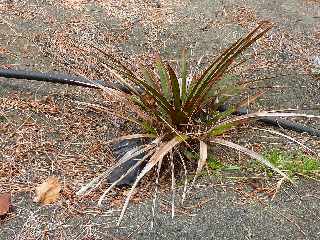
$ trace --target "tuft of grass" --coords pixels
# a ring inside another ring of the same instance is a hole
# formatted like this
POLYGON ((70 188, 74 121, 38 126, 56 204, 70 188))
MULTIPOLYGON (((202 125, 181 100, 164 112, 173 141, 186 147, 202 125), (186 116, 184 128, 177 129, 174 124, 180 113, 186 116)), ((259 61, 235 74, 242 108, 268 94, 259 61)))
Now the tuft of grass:
MULTIPOLYGON (((285 173, 290 177, 294 177, 300 175, 300 176, 311 177, 319 179, 320 177, 320 161, 314 157, 304 154, 300 152, 286 152, 282 150, 278 149, 272 149, 263 153, 264 157, 269 161, 275 166, 285 173)), ((259 162, 251 163, 251 167, 256 171, 262 171, 266 172, 270 177, 273 173, 263 165, 262 166, 259 162)))
MULTIPOLYGON (((157 56, 153 67, 147 66, 140 66, 138 71, 121 62, 109 54, 98 49, 96 49, 106 57, 99 59, 116 80, 126 88, 124 92, 116 91, 97 84, 105 94, 117 94, 119 100, 126 104, 127 110, 110 111, 110 113, 139 125, 142 133, 149 139, 145 144, 130 151, 121 158, 114 167, 94 179, 78 191, 77 195, 82 195, 95 189, 108 175, 115 167, 144 153, 145 157, 129 170, 125 175, 143 162, 146 164, 138 176, 127 196, 118 223, 120 224, 135 188, 144 176, 154 169, 158 172, 166 167, 173 169, 178 160, 184 166, 185 176, 187 171, 186 166, 194 166, 195 176, 193 182, 207 163, 213 168, 218 169, 223 167, 218 162, 208 157, 208 146, 212 145, 229 147, 245 154, 258 161, 289 180, 287 175, 270 161, 265 158, 260 154, 225 139, 225 137, 231 130, 239 128, 244 123, 262 117, 290 117, 294 116, 315 117, 303 114, 280 112, 258 112, 240 116, 232 115, 241 104, 233 106, 221 113, 219 109, 231 96, 239 94, 247 87, 248 83, 235 83, 230 73, 237 65, 243 62, 240 58, 246 50, 267 33, 273 27, 270 22, 264 21, 246 35, 242 37, 210 62, 206 68, 199 72, 191 71, 188 61, 188 51, 184 49, 176 65, 170 64, 157 56), (188 150, 198 157, 190 158, 184 154, 188 150)), ((99 206, 107 194, 115 186, 115 182, 104 192, 99 201, 99 206)), ((172 169, 172 189, 175 189, 175 181, 174 172, 172 169)), ((259 92, 249 99, 253 102, 261 93, 259 92)), ((128 140, 137 136, 127 136, 128 140)))

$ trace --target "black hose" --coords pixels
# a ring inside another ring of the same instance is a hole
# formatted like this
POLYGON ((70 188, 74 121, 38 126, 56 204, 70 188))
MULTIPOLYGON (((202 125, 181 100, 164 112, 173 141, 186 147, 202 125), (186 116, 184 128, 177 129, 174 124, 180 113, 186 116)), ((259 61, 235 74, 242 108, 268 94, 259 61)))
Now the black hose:
MULTIPOLYGON (((320 137, 320 130, 314 128, 306 125, 295 122, 290 121, 283 119, 282 119, 275 117, 261 117, 257 120, 266 124, 286 129, 291 130, 302 133, 305 132, 313 136, 320 137)), ((233 114, 238 115, 244 115, 249 113, 248 109, 244 108, 240 108, 233 114)), ((224 105, 219 108, 219 111, 226 111, 228 107, 226 106, 228 105, 224 105)))
POLYGON ((0 77, 22 79, 41 81, 56 83, 63 84, 73 85, 92 88, 98 88, 94 83, 84 78, 75 76, 70 76, 62 74, 44 73, 28 71, 21 70, 5 69, 0 69, 0 77))
POLYGON ((270 117, 264 117, 258 120, 263 123, 279 127, 286 129, 295 131, 300 133, 304 133, 305 132, 313 136, 320 137, 320 130, 313 128, 309 126, 295 122, 290 121, 283 119, 276 118, 270 117))
POLYGON ((85 78, 77 76, 73 76, 57 73, 45 73, 29 71, 20 70, 6 69, 0 69, 0 77, 19 79, 23 79, 41 81, 55 83, 71 85, 80 86, 90 88, 100 89, 99 88, 98 84, 111 88, 119 90, 126 93, 130 93, 129 89, 117 83, 106 83, 101 80, 95 80, 91 81, 85 78))
MULTIPOLYGON (((89 88, 93 88, 97 89, 99 88, 96 83, 102 84, 103 86, 115 89, 122 91, 126 93, 130 93, 130 90, 124 86, 120 84, 112 83, 105 83, 104 81, 98 80, 90 81, 83 77, 71 76, 62 74, 44 73, 28 71, 7 69, 0 69, 0 77, 32 80, 48 82, 64 84, 80 86, 89 88)), ((260 117, 258 121, 271 125, 282 128, 292 130, 298 132, 305 132, 316 137, 320 137, 320 130, 298 123, 274 117, 260 117)), ((248 109, 242 108, 234 113, 238 115, 243 115, 248 113, 248 109)), ((225 111, 227 108, 227 106, 222 106, 218 111, 225 111)))

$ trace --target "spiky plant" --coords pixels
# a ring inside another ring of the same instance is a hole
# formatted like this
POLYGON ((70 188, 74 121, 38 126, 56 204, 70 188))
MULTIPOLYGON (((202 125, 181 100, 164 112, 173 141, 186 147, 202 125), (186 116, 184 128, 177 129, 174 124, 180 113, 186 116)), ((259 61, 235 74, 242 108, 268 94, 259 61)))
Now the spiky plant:
MULTIPOLYGON (((254 30, 234 43, 212 62, 202 73, 191 76, 187 61, 187 51, 183 51, 177 72, 170 64, 163 62, 160 57, 156 58, 154 69, 142 66, 140 68, 142 74, 138 75, 123 64, 108 54, 104 53, 107 60, 104 65, 130 93, 122 93, 118 95, 129 104, 136 115, 134 122, 139 124, 144 129, 144 133, 135 135, 125 136, 121 139, 140 138, 151 138, 150 142, 133 149, 124 155, 113 168, 96 178, 78 192, 78 195, 87 192, 101 182, 111 171, 125 162, 144 153, 145 157, 129 170, 128 173, 144 162, 145 166, 136 179, 127 197, 119 219, 120 223, 135 188, 142 178, 152 169, 157 166, 158 174, 164 159, 172 159, 176 156, 184 162, 183 152, 187 148, 199 149, 198 161, 196 175, 200 172, 206 162, 208 145, 212 144, 223 145, 244 153, 264 164, 286 178, 286 175, 259 154, 222 138, 224 134, 246 121, 267 116, 276 117, 307 116, 303 114, 276 112, 258 112, 240 116, 232 116, 236 108, 232 107, 227 110, 219 113, 219 108, 227 99, 234 87, 225 87, 223 83, 225 74, 236 65, 235 60, 246 50, 269 30, 273 26, 268 22, 261 22, 254 30), (194 148, 197 143, 198 147, 194 148)), ((126 176, 124 174, 106 190, 99 200, 99 204, 114 186, 126 176)), ((110 89, 100 86, 104 91, 111 91, 110 89)), ((118 92, 113 90, 113 94, 118 92)))

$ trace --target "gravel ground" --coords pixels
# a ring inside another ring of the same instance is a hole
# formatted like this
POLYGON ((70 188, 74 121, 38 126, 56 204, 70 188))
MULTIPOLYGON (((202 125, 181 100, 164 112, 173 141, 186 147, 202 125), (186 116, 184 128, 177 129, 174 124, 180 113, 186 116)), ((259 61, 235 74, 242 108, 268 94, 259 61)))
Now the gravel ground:
MULTIPOLYGON (((10 191, 13 195, 14 212, 5 219, 0 221, 0 239, 212 239, 320 239, 319 218, 319 182, 310 180, 300 181, 296 187, 284 186, 274 201, 269 201, 267 197, 249 187, 252 178, 230 180, 222 178, 203 179, 191 191, 184 206, 177 205, 175 218, 171 220, 170 195, 164 194, 160 196, 158 212, 154 221, 154 228, 150 229, 152 200, 131 206, 122 227, 116 229, 115 221, 126 190, 119 190, 105 208, 99 209, 94 206, 103 188, 83 199, 76 198, 74 193, 98 172, 105 170, 114 162, 105 143, 113 137, 132 131, 130 126, 116 118, 77 103, 81 101, 97 103, 105 100, 99 93, 81 88, 34 82, 0 79, 0 156, 2 163, 0 167, 0 192, 10 191), (63 195, 59 203, 46 207, 42 207, 32 202, 33 187, 51 174, 58 175, 63 182, 63 195)), ((167 59, 173 60, 180 49, 186 46, 192 50, 191 60, 194 64, 202 56, 204 65, 220 51, 262 20, 271 20, 276 25, 265 39, 258 42, 248 54, 252 59, 248 64, 237 70, 243 78, 274 77, 263 82, 262 86, 272 88, 253 108, 284 108, 313 109, 308 111, 319 115, 320 99, 319 94, 320 82, 315 73, 319 72, 320 42, 320 3, 314 0, 229 0, 211 1, 207 0, 191 1, 180 0, 172 1, 105 0, 89 1, 74 0, 62 1, 14 1, 0 0, 0 67, 63 72, 109 81, 109 76, 102 70, 93 53, 85 56, 79 49, 94 45, 116 55, 123 60, 138 63, 153 60, 158 51, 167 59)), ((266 136, 254 135, 250 133, 238 140, 250 145, 253 140, 264 146, 278 143, 278 139, 266 136)), ((306 135, 290 134, 316 150, 319 145, 319 140, 306 135)), ((141 197, 151 197, 152 188, 143 185, 132 201, 141 202, 141 197)), ((275 187, 273 182, 267 183, 266 190, 275 187)), ((316 128, 320 123, 310 121, 316 128)), ((105 104, 115 105, 116 101, 105 104)))

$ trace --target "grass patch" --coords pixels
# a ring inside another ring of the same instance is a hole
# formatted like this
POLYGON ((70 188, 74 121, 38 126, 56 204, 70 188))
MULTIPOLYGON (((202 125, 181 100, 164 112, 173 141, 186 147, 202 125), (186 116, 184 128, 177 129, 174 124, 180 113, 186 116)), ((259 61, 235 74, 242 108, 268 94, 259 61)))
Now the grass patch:
MULTIPOLYGON (((263 156, 275 166, 279 169, 286 173, 291 178, 299 176, 309 177, 313 178, 320 179, 320 161, 314 157, 310 156, 298 151, 294 152, 286 152, 282 150, 278 149, 271 149, 263 153, 263 156)), ((274 172, 271 171, 259 162, 255 161, 250 164, 251 171, 262 171, 266 173, 270 177, 274 175, 274 172)))
MULTIPOLYGON (((287 174, 291 178, 296 178, 299 176, 301 176, 309 178, 320 179, 320 161, 314 157, 305 154, 299 151, 291 152, 286 152, 280 149, 272 149, 266 151, 262 154, 266 160, 267 160, 276 167, 287 174)), ((267 174, 267 176, 272 177, 274 176, 275 172, 263 164, 258 161, 252 161, 247 165, 225 164, 221 161, 214 155, 208 152, 207 162, 207 166, 209 171, 204 171, 198 176, 202 176, 213 175, 227 171, 246 171, 255 173, 259 173, 263 172, 267 174)), ((199 156, 187 150, 185 154, 190 161, 199 161, 199 156)))

